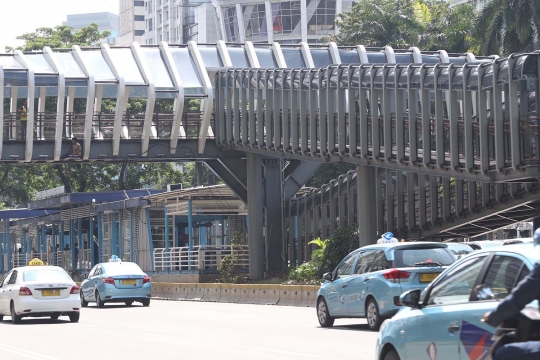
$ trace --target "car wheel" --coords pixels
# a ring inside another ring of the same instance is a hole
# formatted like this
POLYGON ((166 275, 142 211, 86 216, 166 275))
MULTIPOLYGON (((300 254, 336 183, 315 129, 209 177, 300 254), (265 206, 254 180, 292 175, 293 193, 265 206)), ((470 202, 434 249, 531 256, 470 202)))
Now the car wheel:
POLYGON ((127 306, 131 306, 133 302, 134 301, 126 301, 125 304, 127 306))
POLYGON ((400 358, 397 352, 394 349, 390 351, 385 355, 384 360, 400 360, 400 358))
POLYGON ((321 327, 331 327, 334 323, 334 318, 330 316, 326 302, 324 298, 320 297, 317 303, 317 317, 321 327))
POLYGON ((88 302, 86 301, 82 292, 82 290, 80 293, 81 307, 86 307, 88 306, 88 302))
POLYGON ((11 310, 10 308, 11 313, 12 323, 15 324, 19 324, 21 321, 21 316, 16 315, 16 313, 14 308, 14 304, 12 301, 11 306, 11 310))
POLYGON ((59 316, 58 314, 54 314, 49 317, 53 320, 58 320, 59 316))
POLYGON ((366 317, 369 330, 378 331, 383 320, 379 313, 379 310, 375 300, 372 297, 368 302, 367 306, 366 307, 366 317))
POLYGON ((103 308, 104 306, 104 302, 102 300, 98 291, 97 290, 95 295, 96 299, 96 304, 98 308, 103 308))
POLYGON ((144 299, 143 301, 142 299, 142 304, 144 307, 148 307, 150 304, 150 299, 144 299))
POLYGON ((70 322, 78 322, 80 318, 80 313, 78 312, 74 312, 69 315, 70 322))

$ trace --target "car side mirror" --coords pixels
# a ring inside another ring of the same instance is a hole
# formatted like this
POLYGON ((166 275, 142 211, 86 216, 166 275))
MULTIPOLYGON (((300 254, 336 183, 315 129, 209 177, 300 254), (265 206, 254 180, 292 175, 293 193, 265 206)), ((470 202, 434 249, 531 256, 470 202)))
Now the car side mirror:
POLYGON ((328 272, 324 274, 323 277, 324 280, 332 282, 333 281, 333 277, 331 272, 328 272))
POLYGON ((421 291, 420 289, 414 289, 416 290, 411 290, 406 292, 402 294, 401 295, 399 300, 401 305, 413 308, 418 308, 419 306, 420 297, 421 291))

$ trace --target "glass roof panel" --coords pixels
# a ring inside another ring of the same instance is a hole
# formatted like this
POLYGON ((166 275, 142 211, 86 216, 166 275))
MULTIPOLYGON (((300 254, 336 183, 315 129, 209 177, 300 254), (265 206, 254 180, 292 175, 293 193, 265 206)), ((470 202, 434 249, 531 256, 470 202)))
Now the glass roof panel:
POLYGON ((282 51, 286 64, 288 68, 306 68, 306 65, 302 55, 300 49, 282 49, 282 51))
POLYGON ((170 48, 175 64, 177 68, 184 88, 202 88, 202 82, 197 70, 194 62, 189 53, 188 48, 170 48))
POLYGON ((339 52, 342 64, 357 64, 361 63, 358 51, 354 50, 340 49, 339 52))
POLYGON ((216 47, 199 47, 199 50, 205 66, 210 68, 223 67, 223 63, 220 58, 216 47))
POLYGON ((15 60, 13 55, 0 55, 0 64, 2 64, 5 70, 6 69, 12 69, 14 68, 19 69, 23 69, 24 67, 16 61, 15 60))
POLYGON ((238 68, 246 68, 250 67, 248 58, 246 53, 245 52, 244 48, 227 47, 227 48, 233 67, 238 68))
POLYGON ((368 52, 367 55, 369 63, 370 64, 380 64, 387 63, 386 55, 384 53, 378 52, 368 52))
POLYGON ((33 69, 35 74, 52 74, 56 73, 54 70, 42 54, 24 54, 24 56, 26 60, 33 69))
POLYGON ((271 49, 259 48, 255 48, 255 52, 257 56, 261 68, 276 68, 278 67, 273 53, 271 49))
POLYGON ((405 64, 414 63, 414 61, 412 53, 397 53, 399 54, 395 54, 396 62, 398 64, 405 64))
POLYGON ((90 73, 94 75, 95 82, 116 82, 117 80, 110 68, 102 56, 101 51, 97 50, 89 50, 81 52, 81 56, 83 60, 85 65, 90 73))
POLYGON ((173 89, 174 85, 168 70, 162 57, 161 52, 159 48, 141 48, 141 51, 146 62, 150 73, 154 82, 155 88, 166 89, 173 89))
POLYGON ((120 75, 122 75, 127 86, 128 85, 144 85, 146 84, 139 69, 139 68, 131 51, 131 49, 127 48, 111 48, 110 51, 110 55, 114 66, 120 75))
POLYGON ((422 62, 427 64, 431 64, 440 63, 441 61, 439 56, 437 55, 426 55, 422 54, 422 62))
POLYGON ((27 71, 23 70, 19 70, 17 71, 4 71, 4 86, 10 87, 11 86, 15 86, 24 87, 28 86, 27 77, 27 71))
POLYGON ((311 49, 310 51, 315 67, 326 67, 329 65, 333 64, 333 62, 330 55, 329 50, 325 49, 311 49))
POLYGON ((53 54, 58 63, 60 70, 64 72, 66 78, 86 78, 85 73, 81 70, 72 54, 67 52, 61 52, 53 54))

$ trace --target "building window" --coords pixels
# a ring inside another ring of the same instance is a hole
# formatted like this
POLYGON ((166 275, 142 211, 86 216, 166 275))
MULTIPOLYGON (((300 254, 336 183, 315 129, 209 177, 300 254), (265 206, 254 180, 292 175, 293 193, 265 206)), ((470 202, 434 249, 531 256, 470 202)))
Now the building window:
POLYGON ((145 34, 145 30, 135 30, 134 33, 135 36, 143 36, 145 34))
POLYGON ((289 1, 291 2, 271 3, 272 10, 273 26, 273 33, 277 35, 301 35, 300 22, 301 16, 300 1, 289 1))
POLYGON ((148 24, 148 27, 147 25, 148 31, 153 31, 153 19, 151 18, 147 20, 148 24))
POLYGON ((239 32, 238 21, 236 11, 236 6, 231 7, 223 8, 224 19, 224 23, 226 34, 227 41, 232 42, 239 41, 239 32))
MULTIPOLYGON (((317 8, 315 12, 308 22, 308 26, 307 35, 326 35, 334 32, 335 28, 335 22, 336 0, 319 0, 317 8)), ((315 0, 308 0, 308 8, 310 2, 315 0)))
POLYGON ((245 35, 246 39, 259 38, 267 38, 267 28, 266 15, 265 4, 257 4, 255 5, 247 5, 242 7, 246 29, 245 35))
POLYGON ((134 6, 139 6, 141 7, 145 5, 144 2, 145 1, 134 1, 134 6))
POLYGON ((134 15, 134 21, 144 21, 145 19, 144 15, 134 15))

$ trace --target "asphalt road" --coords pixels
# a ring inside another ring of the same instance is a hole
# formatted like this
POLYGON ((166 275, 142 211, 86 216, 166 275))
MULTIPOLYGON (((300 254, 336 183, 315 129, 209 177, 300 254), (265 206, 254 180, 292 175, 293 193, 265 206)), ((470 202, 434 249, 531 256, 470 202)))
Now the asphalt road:
POLYGON ((0 359, 13 360, 26 359, 47 360, 168 359, 326 359, 374 359, 376 333, 369 331, 364 319, 354 319, 336 320, 334 328, 324 329, 319 327, 314 308, 285 307, 275 306, 188 302, 165 301, 154 300, 147 309, 140 306, 127 307, 114 304, 98 310, 93 303, 82 311, 80 323, 71 324, 65 316, 57 320, 25 318, 20 325, 12 325, 9 317, 4 317, 4 321, 0 323, 0 359))

